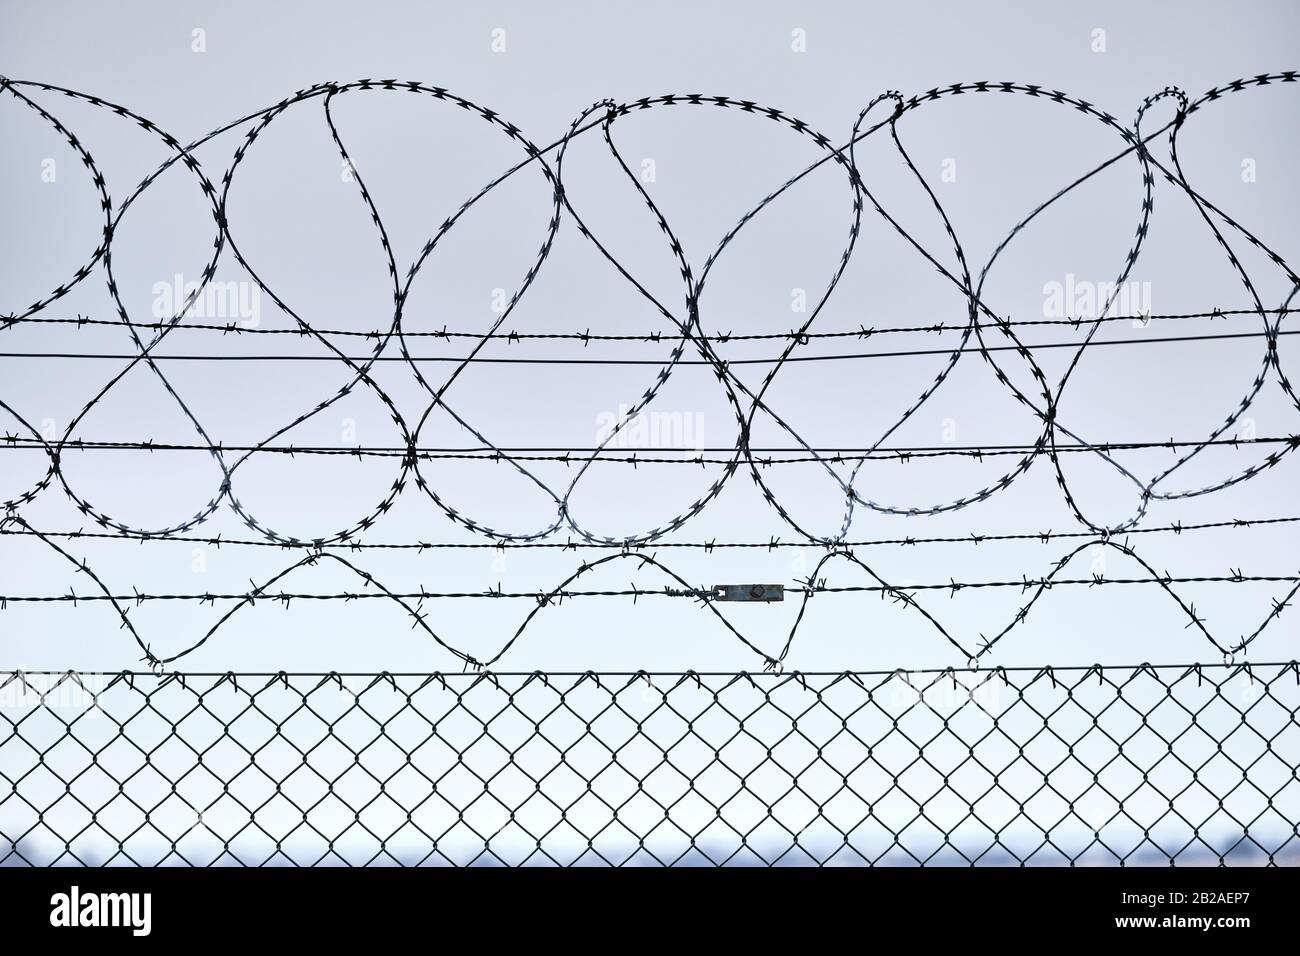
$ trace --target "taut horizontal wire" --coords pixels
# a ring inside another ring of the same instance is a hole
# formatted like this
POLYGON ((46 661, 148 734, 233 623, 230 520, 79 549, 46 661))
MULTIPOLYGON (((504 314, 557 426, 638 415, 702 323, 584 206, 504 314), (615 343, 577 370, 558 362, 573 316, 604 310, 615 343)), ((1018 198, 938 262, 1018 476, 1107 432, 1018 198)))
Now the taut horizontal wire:
POLYGON ((1276 668, 1300 672, 1300 661, 1280 661, 1244 662, 1137 663, 1076 665, 993 665, 982 667, 960 666, 831 671, 791 669, 780 672, 696 670, 675 671, 551 670, 519 671, 487 670, 470 673, 459 671, 219 671, 172 671, 162 675, 146 670, 97 671, 83 670, 18 670, 0 673, 23 677, 110 678, 132 677, 170 683, 183 678, 266 678, 274 681, 283 678, 410 678, 457 679, 480 683, 493 677, 526 679, 541 676, 582 678, 594 676, 625 679, 718 677, 727 678, 753 678, 784 683, 798 682, 799 678, 837 678, 846 676, 886 678, 902 674, 946 676, 952 673, 994 677, 1001 673, 1037 673, 1046 678, 1052 674, 1128 671, 1134 676, 1152 671, 1181 671, 1183 676, 1194 675, 1199 671, 1220 670, 1248 673, 1253 669, 1276 668))
MULTIPOLYGON (((288 335, 304 337, 312 334, 380 339, 394 334, 384 330, 277 328, 241 325, 236 321, 223 324, 185 321, 125 322, 119 319, 96 319, 79 315, 74 317, 0 317, 0 331, 26 324, 81 327, 100 326, 149 330, 205 331, 239 335, 288 335)), ((448 330, 445 326, 440 330, 401 330, 405 338, 431 338, 447 340, 458 338, 511 343, 532 340, 660 342, 674 338, 672 333, 658 331, 641 334, 629 333, 622 334, 582 332, 520 332, 516 330, 485 332, 448 330)), ((716 343, 743 341, 805 341, 817 339, 855 338, 862 339, 876 335, 910 333, 936 333, 965 330, 966 325, 937 323, 928 325, 877 327, 861 325, 854 329, 831 331, 791 331, 767 333, 738 333, 715 331, 706 337, 716 343)), ((1068 326, 1075 329, 1095 323, 1169 321, 1260 316, 1261 309, 1216 309, 1208 312, 1111 315, 1089 318, 1048 318, 1023 320, 1007 319, 997 324, 1001 326, 1068 326)), ((1286 315, 1300 310, 1278 308, 1262 310, 1265 315, 1286 315)))
MULTIPOLYGON (((581 597, 684 597, 708 602, 716 598, 711 588, 631 588, 623 589, 528 591, 458 591, 436 592, 423 589, 411 592, 384 591, 368 592, 292 592, 261 590, 224 593, 154 593, 135 591, 129 594, 0 595, 0 609, 9 603, 78 603, 84 601, 101 601, 123 604, 168 601, 196 601, 202 603, 221 601, 268 601, 286 603, 293 601, 347 601, 371 599, 431 600, 444 599, 527 599, 548 603, 581 597)), ((1040 587, 1047 589, 1065 586, 1086 586, 1213 583, 1235 584, 1252 583, 1300 583, 1299 575, 1234 575, 1170 576, 1139 578, 1109 578, 1099 575, 1088 578, 1058 579, 1043 577, 1006 581, 942 582, 899 585, 834 585, 816 584, 786 587, 786 593, 809 595, 829 593, 874 593, 896 595, 919 591, 948 591, 954 594, 963 590, 1018 588, 1025 590, 1040 587)))
MULTIPOLYGON (((837 542, 783 541, 773 538, 765 542, 672 542, 636 543, 626 546, 615 546, 585 541, 546 542, 542 541, 400 542, 285 542, 257 539, 175 534, 164 535, 76 530, 42 532, 21 528, 0 527, 0 535, 39 536, 69 540, 133 541, 139 543, 194 543, 212 546, 261 547, 281 550, 310 549, 353 551, 382 550, 597 550, 620 550, 624 547, 635 552, 664 549, 700 549, 708 552, 727 549, 854 548, 880 546, 915 546, 931 544, 981 544, 987 542, 1036 541, 1044 544, 1056 540, 1095 538, 1097 534, 1090 530, 1067 532, 970 533, 964 536, 887 538, 837 542)), ((1213 522, 1165 525, 1148 528, 1132 528, 1124 532, 1126 536, 1166 533, 1179 534, 1204 530, 1236 529, 1279 524, 1300 523, 1300 516, 1253 519, 1232 519, 1213 522)))
MULTIPOLYGON (((251 354, 170 354, 149 352, 152 361, 273 362, 335 362, 344 361, 360 364, 380 362, 419 363, 562 365, 644 366, 663 366, 666 359, 558 358, 393 355, 341 356, 330 354, 290 355, 251 354)), ((1038 350, 1082 347, 1079 342, 1057 342, 1022 345, 981 346, 822 355, 790 355, 772 358, 704 359, 676 359, 674 365, 712 368, 740 365, 772 365, 788 363, 858 360, 1015 351, 1021 354, 1038 350)), ((1300 330, 1176 336, 1144 337, 1130 339, 1091 340, 1087 347, 1144 345, 1261 338, 1300 334, 1300 330)), ((140 358, 139 354, 122 353, 29 352, 0 352, 0 359, 77 360, 105 360, 134 361, 140 358)))
MULTIPOLYGON (((506 456, 515 461, 546 461, 583 465, 588 459, 574 460, 573 455, 596 455, 594 462, 638 464, 730 465, 732 458, 702 458, 702 454, 736 452, 736 447, 686 448, 619 448, 614 454, 597 447, 566 447, 420 448, 410 449, 392 446, 245 445, 82 440, 46 441, 7 435, 0 437, 0 449, 53 451, 88 450, 239 452, 350 457, 411 457, 427 460, 444 459, 501 462, 506 456), (662 454, 691 454, 690 458, 643 457, 643 453, 662 454)), ((975 458, 1048 454, 1045 443, 1034 445, 942 446, 887 447, 876 449, 856 449, 744 448, 749 454, 780 454, 794 457, 755 460, 759 466, 799 463, 815 463, 875 460, 904 461, 911 458, 961 456, 975 458)), ((1300 447, 1300 436, 1219 439, 1210 442, 1185 440, 1056 445, 1055 453, 1209 447, 1237 447, 1254 444, 1284 444, 1300 447)))

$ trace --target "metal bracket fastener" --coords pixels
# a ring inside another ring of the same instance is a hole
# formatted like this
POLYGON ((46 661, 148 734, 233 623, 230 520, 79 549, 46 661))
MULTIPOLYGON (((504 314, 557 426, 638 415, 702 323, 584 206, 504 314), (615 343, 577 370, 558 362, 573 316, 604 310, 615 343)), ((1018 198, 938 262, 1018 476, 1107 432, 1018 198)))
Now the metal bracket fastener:
POLYGON ((715 585, 712 590, 713 600, 720 601, 756 602, 767 603, 784 601, 784 585, 778 584, 746 584, 744 585, 715 585))

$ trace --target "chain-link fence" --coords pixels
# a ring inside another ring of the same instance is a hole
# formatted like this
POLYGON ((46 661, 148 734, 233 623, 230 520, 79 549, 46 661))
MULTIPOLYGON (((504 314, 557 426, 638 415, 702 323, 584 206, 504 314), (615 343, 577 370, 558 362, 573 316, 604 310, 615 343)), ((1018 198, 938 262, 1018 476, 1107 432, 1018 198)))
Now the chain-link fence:
POLYGON ((1290 664, 816 674, 117 675, 8 673, 0 677, 0 864, 362 865, 517 864, 607 865, 932 864, 1283 864, 1300 862, 1300 725, 1300 667, 1290 664))

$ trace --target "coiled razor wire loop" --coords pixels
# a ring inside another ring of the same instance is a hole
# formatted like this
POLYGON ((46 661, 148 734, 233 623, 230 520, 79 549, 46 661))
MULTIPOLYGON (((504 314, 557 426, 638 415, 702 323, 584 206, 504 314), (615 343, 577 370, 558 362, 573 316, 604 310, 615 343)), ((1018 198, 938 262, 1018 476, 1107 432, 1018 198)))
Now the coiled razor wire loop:
MULTIPOLYGON (((420 612, 359 567, 326 548, 354 545, 412 484, 451 521, 502 546, 539 543, 561 532, 583 544, 621 550, 582 567, 551 594, 599 564, 627 557, 681 528, 710 504, 743 465, 769 506, 807 543, 827 549, 818 569, 834 557, 863 567, 881 589, 915 609, 971 659, 977 659, 1027 614, 1028 604, 1004 630, 977 648, 957 641, 906 590, 890 586, 847 548, 855 508, 896 515, 935 515, 967 508, 1005 490, 1045 454, 1067 507, 1095 542, 1117 548, 1168 590, 1170 580, 1113 537, 1138 529, 1151 501, 1205 496, 1250 479, 1277 464, 1300 444, 1289 440, 1263 458, 1208 486, 1169 492, 1163 486, 1203 449, 1222 442, 1272 376, 1297 411, 1300 402, 1278 359, 1282 317, 1291 313, 1300 278, 1275 250, 1194 189, 1177 155, 1179 133, 1196 113, 1259 87, 1296 82, 1295 70, 1232 81, 1193 100, 1169 87, 1143 101, 1131 128, 1089 102, 1035 85, 983 81, 936 88, 910 98, 889 90, 866 104, 844 146, 782 110, 731 97, 675 93, 623 103, 603 100, 580 112, 559 140, 541 148, 497 113, 438 86, 372 79, 309 86, 185 145, 148 119, 124 107, 78 91, 40 82, 0 79, 0 91, 31 109, 73 148, 99 196, 104 219, 100 243, 66 281, 26 308, 6 316, 1 330, 22 326, 101 268, 115 310, 137 352, 90 397, 56 440, 48 440, 0 395, 0 407, 17 421, 22 432, 8 443, 39 446, 50 459, 47 471, 31 488, 6 501, 0 532, 32 534, 87 574, 109 601, 116 597, 91 568, 27 522, 21 511, 56 481, 78 510, 106 532, 146 541, 186 538, 224 505, 265 543, 310 552, 258 589, 320 559, 340 563, 399 603, 435 640, 470 666, 479 664, 428 628, 420 612), (1157 174, 1192 203, 1240 280, 1253 309, 1229 311, 1260 317, 1265 347, 1260 369, 1232 412, 1148 481, 1117 460, 1110 445, 1080 436, 1057 413, 1067 383, 1114 307, 1120 289, 1137 264, 1153 215, 1157 174), (502 331, 549 259, 561 223, 567 221, 677 333, 666 356, 639 397, 596 447, 573 456, 574 473, 563 488, 552 488, 530 468, 531 458, 504 449, 451 404, 455 383, 488 343, 510 333, 502 331), (868 205, 964 296, 968 318, 940 371, 844 475, 843 458, 812 447, 764 398, 783 366, 796 360, 852 259, 868 205), (269 126, 292 109, 318 101, 334 146, 352 175, 385 259, 394 304, 390 323, 370 334, 370 355, 349 356, 270 286, 240 249, 226 209, 237 170, 269 126), (905 118, 931 102, 962 94, 1012 94, 1084 114, 1117 138, 1115 154, 1046 198, 1018 222, 982 265, 969 263, 958 231, 904 147, 905 118), (322 345, 321 357, 347 369, 345 384, 253 445, 236 451, 213 439, 154 354, 159 344, 185 325, 186 313, 212 280, 225 249, 305 337, 322 345), (1074 351, 1059 381, 1051 382, 1010 320, 996 314, 982 294, 999 256, 1046 210, 1103 171, 1129 158, 1136 160, 1143 192, 1133 237, 1111 292, 1074 351), (703 330, 708 275, 737 236, 783 194, 828 164, 844 176, 850 202, 843 249, 805 323, 782 338, 785 346, 756 387, 746 385, 716 348, 731 338, 703 330), (635 113, 676 107, 723 109, 768 120, 806 141, 817 156, 744 214, 696 270, 671 225, 625 160, 614 138, 614 125, 635 113), (334 119, 335 99, 383 92, 429 97, 479 118, 522 150, 522 159, 491 179, 438 226, 409 267, 399 268, 383 219, 334 119), (688 507, 658 526, 634 534, 602 535, 577 518, 573 501, 580 482, 634 418, 654 401, 679 366, 689 360, 709 365, 738 425, 734 451, 713 463, 722 468, 688 507), (72 437, 86 417, 128 375, 141 366, 154 376, 194 429, 216 466, 217 480, 208 500, 191 515, 151 528, 134 527, 93 504, 68 481, 61 454, 83 445, 72 437), (419 333, 405 327, 405 305, 424 266, 466 214, 501 184, 523 173, 540 175, 550 195, 550 210, 535 257, 508 297, 505 309, 465 355, 435 379, 409 347, 419 333), (860 466, 927 403, 969 351, 978 352, 1001 385, 1042 423, 1039 435, 997 479, 952 500, 921 506, 879 501, 859 485, 860 466), (237 471, 257 453, 281 451, 287 434, 361 388, 381 402, 401 439, 392 483, 377 503, 337 531, 306 540, 277 530, 251 512, 237 494, 237 471), (172 317, 154 324, 133 321, 119 294, 113 266, 113 241, 128 209, 169 169, 179 164, 193 177, 213 216, 212 252, 198 282, 172 317), (661 302, 618 260, 585 221, 564 184, 565 157, 573 140, 598 129, 611 158, 653 217, 680 272, 682 302, 661 302), (419 436, 435 414, 446 414, 498 462, 505 463, 555 504, 555 515, 530 530, 492 528, 450 503, 423 472, 419 436), (116 205, 95 159, 66 124, 28 93, 55 93, 130 120, 166 146, 170 157, 116 205), (803 528, 770 488, 749 438, 760 414, 792 438, 797 449, 834 481, 845 499, 843 517, 831 535, 803 528), (957 269, 950 269, 903 227, 863 177, 857 161, 858 143, 885 134, 944 229, 957 269), (1082 511, 1064 471, 1060 453, 1067 450, 1095 455, 1138 489, 1138 504, 1130 516, 1112 525, 1096 522, 1082 511), (429 399, 412 424, 371 374, 377 361, 403 360, 429 399), (1243 242, 1261 251, 1285 275, 1292 291, 1277 308, 1266 308, 1234 245, 1243 242), (245 132, 217 183, 209 178, 193 152, 226 131, 245 132), (1010 352, 1023 361, 1035 391, 1021 389, 998 356, 1010 352), (1172 107, 1173 118, 1152 122, 1147 114, 1172 107), (1165 162, 1152 150, 1158 144, 1168 149, 1165 162)), ((1225 654, 1238 653, 1288 604, 1289 594, 1253 633, 1225 643, 1204 629, 1190 606, 1168 591, 1194 624, 1225 654)), ((121 606, 117 609, 151 666, 165 663, 152 654, 121 606)), ((664 573, 688 594, 692 589, 669 568, 638 552, 635 559, 664 573)), ((703 601, 735 636, 757 651, 704 597, 703 601)), ((207 641, 210 631, 177 658, 207 641)), ((1053 575, 1078 551, 1058 561, 1053 575)))
POLYGON ((300 674, 0 673, 0 728, 6 739, 0 791, 0 866, 58 865, 331 866, 400 865, 1295 865, 1300 856, 1300 668, 1294 661, 1245 665, 1109 666, 769 674, 654 673, 300 674))

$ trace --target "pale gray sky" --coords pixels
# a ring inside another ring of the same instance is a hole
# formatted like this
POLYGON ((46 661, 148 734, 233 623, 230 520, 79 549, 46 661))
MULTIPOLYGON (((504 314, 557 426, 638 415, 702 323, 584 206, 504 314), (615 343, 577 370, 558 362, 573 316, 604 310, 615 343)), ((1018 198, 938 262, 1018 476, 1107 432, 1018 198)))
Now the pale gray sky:
MULTIPOLYGON (((1173 84, 1194 98, 1215 85, 1292 66, 1297 11, 1289 4, 998 5, 714 4, 568 5, 562 15, 534 4, 440 5, 255 4, 94 6, 13 3, 4 8, 0 50, 3 75, 81 90, 139 111, 185 143, 317 82, 396 77, 452 89, 548 145, 590 104, 674 92, 724 94, 778 107, 842 144, 861 108, 887 88, 908 95, 960 81, 1011 80, 1064 90, 1131 123, 1142 98, 1173 84)), ((341 164, 318 96, 279 115, 251 148, 230 189, 231 236, 265 281, 318 327, 369 329, 391 322, 391 295, 375 230, 341 164)), ((978 271, 1013 224, 1054 191, 1123 148, 1117 133, 1067 105, 988 93, 947 97, 906 114, 898 131, 978 271)), ((810 140, 758 116, 692 106, 634 113, 614 125, 616 141, 669 219, 696 271, 741 213, 821 154, 810 140)), ((404 93, 351 93, 335 98, 333 117, 381 212, 402 275, 444 216, 524 154, 502 134, 453 106, 404 93)), ((1234 410, 1262 365, 1262 338, 1092 349, 1082 359, 1060 408, 1061 423, 1094 441, 1200 440, 1234 410)), ((705 330, 783 332, 803 318, 790 308, 799 288, 815 302, 834 270, 850 224, 852 194, 842 169, 829 163, 753 221, 717 262, 700 307, 705 330)), ((98 242, 98 199, 73 152, 38 116, 7 94, 0 102, 5 215, 0 223, 0 309, 19 309, 69 278, 98 242)), ((762 662, 689 600, 595 598, 545 610, 500 666, 512 669, 755 668, 762 662)), ((1228 95, 1190 117, 1178 154, 1190 183, 1295 262, 1295 86, 1279 85, 1228 95)), ((183 664, 191 669, 458 669, 459 663, 384 601, 246 608, 183 664)), ((983 289, 986 303, 1013 318, 1043 317, 1051 284, 1110 282, 1121 268, 1140 214, 1141 168, 1131 156, 1042 216, 999 257, 983 289)), ((986 659, 988 664, 1219 660, 1219 654, 1158 587, 1056 588, 986 659)), ((652 381, 656 366, 539 366, 475 365, 447 393, 448 403, 500 446, 585 446, 652 381)), ((408 330, 485 329, 496 289, 514 289, 546 235, 550 189, 534 169, 515 177, 467 216, 424 267, 403 319, 408 330)), ((787 364, 766 394, 773 407, 816 447, 870 446, 935 377, 945 356, 787 364)), ((965 300, 868 206, 852 262, 814 327, 822 331, 964 322, 965 300)), ((261 456, 236 473, 237 495, 264 525, 302 536, 328 534, 369 515, 393 482, 394 462, 261 456)), ((113 246, 114 274, 132 316, 147 321, 162 289, 196 277, 211 252, 213 221, 192 176, 171 170, 126 214, 113 246)), ((345 381, 333 363, 179 363, 165 366, 209 434, 230 445, 259 441, 345 381)), ((870 594, 816 597, 786 666, 829 669, 964 664, 965 659, 915 614, 870 594)), ((564 219, 543 272, 506 324, 521 331, 647 332, 668 327, 564 219)), ((77 493, 130 526, 165 527, 201 510, 221 478, 205 453, 66 452, 64 472, 77 493)), ((1131 277, 1155 313, 1248 306, 1239 281, 1188 199, 1158 181, 1150 235, 1131 277)), ((294 558, 280 549, 73 541, 115 592, 238 592, 283 570, 294 558)), ((680 279, 656 227, 595 132, 571 144, 564 174, 571 202, 647 286, 680 309, 680 279)), ((140 656, 107 605, 11 605, 0 617, 0 643, 9 667, 122 669, 140 656)), ((350 555, 392 590, 546 590, 570 574, 581 558, 570 551, 429 551, 350 555)), ((886 446, 1032 444, 1038 428, 971 354, 886 446)), ((575 518, 601 534, 630 535, 664 523, 703 493, 721 469, 596 464, 571 498, 575 518)), ((1079 530, 1043 459, 999 495, 951 514, 908 519, 857 509, 851 539, 1079 530)), ((891 584, 1038 578, 1075 542, 863 548, 858 555, 891 584)), ((1296 573, 1292 527, 1133 536, 1143 559, 1174 576, 1296 573)), ((458 511, 497 528, 537 530, 554 520, 554 502, 503 465, 440 462, 425 475, 458 511)), ((26 90, 85 142, 119 204, 168 152, 131 121, 59 96, 26 90)), ((124 362, 4 359, 4 397, 31 422, 61 429, 124 362)), ((1009 460, 934 458, 864 466, 857 485, 874 500, 911 508, 955 499, 998 479, 1009 460)), ((143 366, 130 373, 76 429, 78 438, 193 442, 195 432, 143 366)), ((1154 504, 1138 527, 1292 515, 1296 464, 1289 459, 1258 477, 1211 496, 1154 504)), ((651 409, 663 439, 731 447, 737 425, 707 367, 679 366, 651 409)), ((665 541, 797 541, 742 468, 718 498, 665 541)), ((796 581, 819 559, 812 549, 765 551, 648 550, 692 584, 796 581)), ((954 261, 936 216, 883 133, 862 143, 858 158, 871 189, 942 262, 954 261)), ((428 622, 452 644, 485 659, 505 643, 532 601, 427 601, 428 622)), ((1255 629, 1287 585, 1205 583, 1178 590, 1225 644, 1255 629)), ((282 439, 297 444, 395 445, 400 437, 374 395, 360 390, 282 439)), ((920 594, 921 603, 969 646, 1004 628, 1025 600, 1017 588, 920 594)), ((0 539, 0 591, 11 594, 89 593, 92 584, 35 540, 0 539)), ((839 526, 843 498, 818 466, 790 465, 764 472, 797 523, 824 535, 839 526)), ((366 541, 476 541, 410 486, 366 541)), ((4 351, 129 352, 131 340, 119 329, 23 325, 3 332, 4 351)), ((1079 454, 1065 464, 1080 506, 1096 522, 1119 522, 1134 512, 1137 490, 1079 454)), ((183 602, 137 606, 130 615, 158 653, 193 644, 222 610, 183 602)), ((158 353, 321 354, 314 342, 177 330, 158 353)), ((667 344, 553 342, 488 345, 488 356, 665 358, 667 344)), ((785 604, 724 607, 736 626, 769 654, 780 650, 799 606, 785 604)), ((1162 486, 1172 491, 1222 480, 1275 448, 1208 449, 1162 486)), ((1273 372, 1237 427, 1264 436, 1293 434, 1296 414, 1273 372)), ((919 333, 813 343, 796 354, 941 348, 956 336, 919 333)), ((60 532, 89 525, 57 483, 20 510, 33 527, 60 532)), ((102 268, 42 315, 114 318, 102 268)), ((1109 339, 1260 329, 1248 318, 1103 328, 1109 339)), ((428 401, 406 365, 389 362, 375 374, 413 427, 428 401)), ((666 578, 623 561, 584 577, 575 588, 662 587, 666 578)), ((45 468, 38 451, 4 451, 3 495, 28 489, 45 468)), ((1147 577, 1125 556, 1088 550, 1068 576, 1147 577)), ((1295 623, 1284 616, 1252 646, 1252 660, 1295 657, 1295 623)), ((355 590, 357 579, 339 568, 315 567, 285 579, 292 590, 355 590)), ((207 177, 219 182, 248 123, 198 150, 207 177)), ((1285 276, 1257 254, 1243 259, 1268 307, 1287 294, 1285 276)), ((475 444, 448 417, 435 413, 420 435, 424 446, 475 444)), ((1159 450, 1116 453, 1148 479, 1175 459, 1159 450)), ((243 525, 223 506, 198 532, 238 537, 243 525)), ((841 563, 827 567, 828 584, 873 584, 864 571, 841 563)), ((722 346, 727 358, 773 356, 780 341, 722 346)), ((760 415, 752 443, 788 447, 792 439, 760 415)), ((1030 327, 1025 342, 1073 341, 1083 333, 1030 327)), ((1035 353, 1055 383, 1072 349, 1035 353)), ((464 355, 469 342, 422 340, 425 354, 464 355)), ((261 327, 284 327, 285 317, 262 295, 261 327)), ((226 249, 216 279, 248 281, 226 249)), ((558 488, 575 469, 551 463, 537 470, 558 488)), ((1025 364, 1006 360, 1012 379, 1027 387, 1025 364)), ((737 373, 753 385, 766 366, 737 373)))

